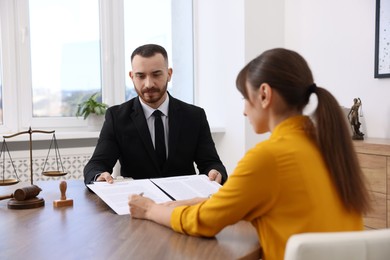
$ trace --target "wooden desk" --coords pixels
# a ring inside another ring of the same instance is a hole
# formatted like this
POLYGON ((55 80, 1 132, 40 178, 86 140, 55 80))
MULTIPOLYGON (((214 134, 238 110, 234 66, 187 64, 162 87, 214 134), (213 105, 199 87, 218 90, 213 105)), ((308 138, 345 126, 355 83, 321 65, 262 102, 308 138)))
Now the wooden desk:
MULTIPOLYGON (((255 230, 248 222, 240 222, 224 229, 213 239, 186 236, 149 221, 133 219, 128 215, 117 215, 96 195, 88 191, 81 180, 69 180, 66 196, 74 200, 74 207, 53 208, 53 201, 60 198, 59 181, 44 181, 34 183, 44 190, 37 196, 45 199, 45 206, 40 208, 19 210, 8 209, 7 204, 8 200, 0 201, 0 258, 7 259, 117 259, 254 259, 260 259, 260 247, 255 230)), ((29 183, 19 184, 11 186, 0 186, 0 195, 12 194, 17 188, 29 186, 29 183)))

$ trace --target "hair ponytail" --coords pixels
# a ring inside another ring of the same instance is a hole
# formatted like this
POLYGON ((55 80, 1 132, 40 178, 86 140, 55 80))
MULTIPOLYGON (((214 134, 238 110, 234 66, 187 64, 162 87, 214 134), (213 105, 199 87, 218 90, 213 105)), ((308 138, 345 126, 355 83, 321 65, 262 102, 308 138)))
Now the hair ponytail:
POLYGON ((317 87, 315 93, 317 94, 318 102, 317 108, 314 113, 316 124, 318 144, 328 168, 334 183, 342 201, 346 208, 361 213, 365 213, 370 209, 369 202, 369 197, 365 185, 364 177, 356 154, 353 145, 348 127, 343 113, 337 101, 332 94, 323 88, 317 87))

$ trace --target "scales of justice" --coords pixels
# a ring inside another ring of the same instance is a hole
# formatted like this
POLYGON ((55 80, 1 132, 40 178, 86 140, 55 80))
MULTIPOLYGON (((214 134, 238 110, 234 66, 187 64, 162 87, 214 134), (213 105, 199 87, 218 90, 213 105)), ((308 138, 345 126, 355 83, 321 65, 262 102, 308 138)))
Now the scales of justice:
POLYGON ((33 170, 32 147, 32 135, 35 133, 52 134, 50 145, 42 170, 42 175, 50 177, 54 177, 63 176, 67 174, 64 169, 60 155, 57 141, 55 135, 55 131, 32 130, 30 126, 28 131, 19 132, 8 136, 3 136, 3 142, 0 154, 0 165, 2 173, 2 179, 0 179, 0 186, 4 186, 13 185, 19 183, 20 181, 8 148, 6 141, 6 139, 12 138, 24 134, 29 134, 30 171, 30 178, 31 186, 26 187, 16 190, 12 195, 0 196, 0 200, 11 198, 8 202, 8 208, 13 209, 25 209, 36 208, 44 206, 44 199, 37 196, 41 190, 38 186, 33 184, 33 170), (55 157, 57 169, 56 170, 44 171, 52 148, 52 145, 55 152, 55 157), (5 178, 6 164, 7 163, 6 158, 7 154, 16 178, 5 178))

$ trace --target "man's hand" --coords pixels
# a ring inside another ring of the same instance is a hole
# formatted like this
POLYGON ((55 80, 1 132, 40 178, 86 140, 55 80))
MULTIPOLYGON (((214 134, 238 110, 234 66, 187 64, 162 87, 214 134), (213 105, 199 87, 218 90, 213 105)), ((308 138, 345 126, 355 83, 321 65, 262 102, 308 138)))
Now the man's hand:
POLYGON ((95 180, 98 181, 106 181, 108 183, 113 183, 114 181, 114 180, 110 173, 108 172, 104 172, 95 180))
POLYGON ((211 170, 210 170, 208 174, 209 180, 218 182, 220 185, 222 181, 222 175, 217 170, 213 169, 211 170))

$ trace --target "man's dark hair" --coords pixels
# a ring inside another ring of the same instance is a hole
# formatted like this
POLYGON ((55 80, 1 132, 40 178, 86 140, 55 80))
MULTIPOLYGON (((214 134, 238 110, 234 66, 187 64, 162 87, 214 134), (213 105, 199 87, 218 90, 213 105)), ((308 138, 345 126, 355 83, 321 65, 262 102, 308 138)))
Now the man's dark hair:
POLYGON ((166 51, 162 46, 155 44, 147 44, 145 45, 140 46, 134 50, 131 56, 131 61, 133 61, 134 56, 139 55, 143 57, 151 57, 155 55, 156 54, 160 53, 164 58, 168 65, 168 56, 166 51))

